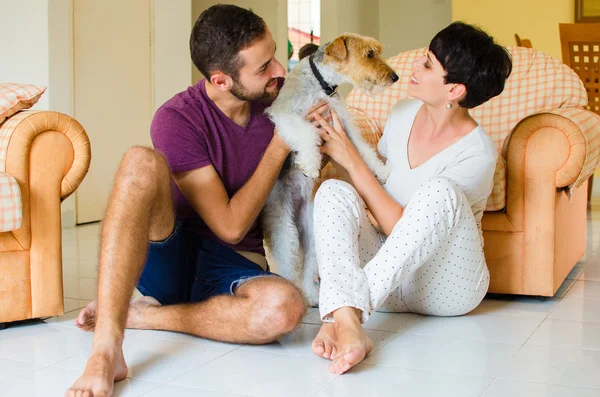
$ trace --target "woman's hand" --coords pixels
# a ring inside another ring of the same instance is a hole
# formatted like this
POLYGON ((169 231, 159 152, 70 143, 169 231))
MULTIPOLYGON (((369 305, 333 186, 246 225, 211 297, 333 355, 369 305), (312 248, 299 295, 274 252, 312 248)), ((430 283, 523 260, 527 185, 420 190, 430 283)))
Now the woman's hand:
POLYGON ((319 126, 318 122, 316 121, 314 115, 318 115, 322 117, 329 122, 331 119, 331 115, 329 105, 325 100, 321 100, 316 103, 313 107, 309 109, 305 117, 305 120, 309 121, 313 126, 318 128, 319 126))
POLYGON ((332 126, 319 115, 315 113, 314 118, 318 123, 319 127, 319 133, 324 143, 321 147, 321 153, 327 155, 338 164, 351 173, 352 168, 359 162, 363 161, 355 147, 348 137, 336 112, 331 108, 332 126))

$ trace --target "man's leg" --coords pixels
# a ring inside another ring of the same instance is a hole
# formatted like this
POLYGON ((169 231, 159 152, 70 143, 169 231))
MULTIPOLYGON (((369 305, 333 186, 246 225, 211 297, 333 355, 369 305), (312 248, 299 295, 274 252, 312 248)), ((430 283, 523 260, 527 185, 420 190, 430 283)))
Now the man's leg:
POLYGON ((124 157, 117 173, 102 226, 100 244, 97 320, 92 351, 83 374, 67 392, 65 396, 112 396, 113 382, 123 379, 128 374, 122 351, 122 345, 130 298, 144 265, 149 240, 162 240, 169 236, 174 227, 174 209, 171 196, 169 167, 165 159, 158 152, 147 148, 137 147, 129 150, 124 157))
POLYGON ((305 303, 299 290, 288 281, 278 277, 257 277, 243 284, 235 291, 235 295, 219 295, 202 302, 176 305, 137 305, 130 310, 127 325, 131 328, 165 330, 185 333, 201 337, 231 343, 262 344, 269 343, 294 329, 300 321, 305 311, 305 303))

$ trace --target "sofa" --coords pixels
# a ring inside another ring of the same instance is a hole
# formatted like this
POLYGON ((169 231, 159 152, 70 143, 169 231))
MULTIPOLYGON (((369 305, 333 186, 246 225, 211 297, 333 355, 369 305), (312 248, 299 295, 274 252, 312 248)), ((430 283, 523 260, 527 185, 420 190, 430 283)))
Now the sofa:
MULTIPOLYGON (((554 58, 534 49, 510 46, 509 51, 513 61, 513 70, 503 93, 471 111, 472 116, 480 123, 495 143, 499 154, 494 177, 494 186, 482 220, 485 256, 491 275, 489 293, 543 296, 553 296, 574 266, 584 256, 586 249, 586 219, 587 181, 597 166, 600 150, 600 117, 584 109, 587 103, 587 96, 583 84, 574 71, 554 58)), ((355 89, 345 99, 367 142, 376 145, 383 132, 390 109, 400 100, 406 98, 414 61, 425 53, 426 49, 422 48, 398 54, 389 59, 389 64, 396 70, 401 79, 382 93, 372 97, 355 89)), ((329 165, 322 171, 321 180, 338 177, 333 167, 329 165)))
POLYGON ((57 112, 25 110, 17 113, 0 123, 0 323, 58 315, 63 314, 62 258, 61 249, 61 202, 77 188, 87 173, 91 158, 89 139, 82 126, 73 118, 57 112))

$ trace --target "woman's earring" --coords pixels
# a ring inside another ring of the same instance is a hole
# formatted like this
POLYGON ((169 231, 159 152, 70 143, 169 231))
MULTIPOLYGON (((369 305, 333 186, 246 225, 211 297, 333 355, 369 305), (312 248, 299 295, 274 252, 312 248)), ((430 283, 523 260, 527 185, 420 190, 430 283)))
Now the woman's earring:
POLYGON ((446 106, 447 109, 451 109, 453 107, 452 103, 447 103, 446 106))

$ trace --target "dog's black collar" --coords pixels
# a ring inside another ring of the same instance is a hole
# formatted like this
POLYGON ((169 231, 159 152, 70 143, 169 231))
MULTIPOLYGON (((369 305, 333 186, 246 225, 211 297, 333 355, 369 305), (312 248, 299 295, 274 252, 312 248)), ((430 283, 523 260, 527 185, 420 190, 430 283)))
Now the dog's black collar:
POLYGON ((333 95, 336 91, 337 89, 337 85, 332 86, 327 83, 323 78, 316 66, 313 59, 313 55, 309 55, 309 63, 312 71, 314 75, 317 79, 325 93, 329 96, 333 95))

